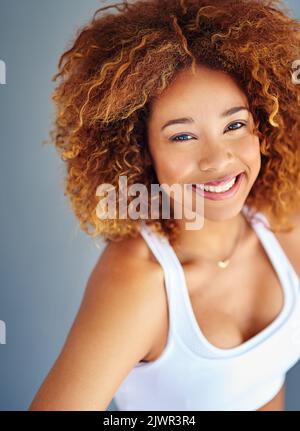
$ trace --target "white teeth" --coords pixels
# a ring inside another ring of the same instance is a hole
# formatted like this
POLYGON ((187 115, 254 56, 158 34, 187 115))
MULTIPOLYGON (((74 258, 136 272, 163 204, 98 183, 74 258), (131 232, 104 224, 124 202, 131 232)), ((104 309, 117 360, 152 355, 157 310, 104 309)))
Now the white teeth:
POLYGON ((236 177, 235 177, 227 183, 222 185, 223 186, 205 186, 202 184, 198 184, 198 186, 201 190, 210 191, 208 192, 220 193, 229 190, 234 184, 236 180, 236 177))

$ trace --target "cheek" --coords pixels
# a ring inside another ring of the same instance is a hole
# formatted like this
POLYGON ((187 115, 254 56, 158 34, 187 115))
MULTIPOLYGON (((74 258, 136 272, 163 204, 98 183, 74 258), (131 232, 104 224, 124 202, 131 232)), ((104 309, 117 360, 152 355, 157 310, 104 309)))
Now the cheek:
POLYGON ((261 161, 260 147, 259 138, 256 136, 251 135, 248 139, 246 139, 241 143, 239 153, 240 158, 243 162, 245 165, 249 167, 251 171, 255 171, 259 170, 261 161))
POLYGON ((168 154, 164 153, 156 154, 155 161, 155 168, 158 179, 160 183, 174 184, 175 183, 181 183, 183 179, 187 177, 192 170, 193 165, 193 161, 188 155, 178 154, 174 152, 172 154, 168 153, 168 154))

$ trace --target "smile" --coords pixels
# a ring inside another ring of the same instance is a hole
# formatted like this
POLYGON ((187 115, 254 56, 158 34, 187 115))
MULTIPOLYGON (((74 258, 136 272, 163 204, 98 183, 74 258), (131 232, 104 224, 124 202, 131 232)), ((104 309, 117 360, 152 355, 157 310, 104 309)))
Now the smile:
POLYGON ((192 184, 192 189, 201 196, 208 199, 215 200, 221 200, 226 199, 235 195, 238 190, 241 183, 245 175, 243 172, 238 175, 232 179, 225 183, 219 186, 206 186, 202 184, 192 184))

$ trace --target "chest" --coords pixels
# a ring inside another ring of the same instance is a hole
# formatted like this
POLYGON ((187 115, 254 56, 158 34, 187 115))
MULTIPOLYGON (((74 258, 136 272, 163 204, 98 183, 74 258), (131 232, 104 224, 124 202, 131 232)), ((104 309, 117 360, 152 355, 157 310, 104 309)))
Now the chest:
MULTIPOLYGON (((259 239, 253 230, 249 230, 245 247, 236 255, 227 268, 223 269, 207 267, 201 264, 182 264, 189 297, 194 316, 200 330, 209 342, 219 348, 231 348, 239 345, 258 334, 275 320, 280 313, 284 305, 284 292, 277 273, 259 239)), ((161 354, 166 344, 168 332, 168 304, 165 290, 162 284, 159 299, 163 313, 156 316, 160 323, 155 345, 145 359, 154 360, 161 354)), ((296 245, 297 239, 295 234, 276 234, 277 239, 296 272, 300 277, 300 260, 296 245)))
MULTIPOLYGON (((241 249, 237 257, 230 262, 229 266, 225 269, 210 266, 206 268, 204 264, 200 270, 199 265, 192 264, 183 266, 191 304, 195 318, 203 334, 212 345, 221 348, 231 348, 239 345, 257 335, 277 318, 283 309, 285 300, 283 287, 276 271, 267 254, 258 238, 254 235, 249 241, 244 253, 241 249)), ((277 237, 281 245, 299 275, 299 263, 295 253, 295 249, 287 237, 277 237)))

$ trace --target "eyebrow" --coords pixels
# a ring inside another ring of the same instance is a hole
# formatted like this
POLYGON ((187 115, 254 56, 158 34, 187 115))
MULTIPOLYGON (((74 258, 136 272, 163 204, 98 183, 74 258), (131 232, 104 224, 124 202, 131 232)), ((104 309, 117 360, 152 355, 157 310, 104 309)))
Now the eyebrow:
MULTIPOLYGON (((194 123, 194 121, 192 117, 182 117, 184 118, 179 118, 170 120, 168 121, 162 126, 161 131, 165 129, 167 127, 174 124, 185 124, 194 123)), ((242 110, 246 110, 249 112, 251 111, 245 106, 238 106, 228 109, 222 113, 220 115, 221 118, 229 116, 234 114, 242 110)))

